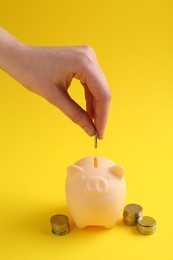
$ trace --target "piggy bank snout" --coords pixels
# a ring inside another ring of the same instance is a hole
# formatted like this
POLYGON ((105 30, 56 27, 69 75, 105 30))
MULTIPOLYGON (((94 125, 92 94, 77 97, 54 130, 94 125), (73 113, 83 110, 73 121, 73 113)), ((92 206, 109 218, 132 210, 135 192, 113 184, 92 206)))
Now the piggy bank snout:
POLYGON ((93 176, 86 180, 85 187, 86 191, 93 194, 94 193, 103 194, 101 193, 106 193, 108 189, 108 183, 106 179, 102 177, 97 176, 93 176))

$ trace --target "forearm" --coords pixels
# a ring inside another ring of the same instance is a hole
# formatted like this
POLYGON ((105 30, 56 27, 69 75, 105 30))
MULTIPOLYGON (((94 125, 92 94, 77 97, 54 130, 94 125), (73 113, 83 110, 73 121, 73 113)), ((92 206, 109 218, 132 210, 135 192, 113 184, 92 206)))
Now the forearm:
POLYGON ((17 72, 18 64, 22 61, 24 53, 24 46, 26 46, 19 41, 12 35, 4 30, 1 26, 0 28, 0 69, 4 70, 5 71, 12 76, 15 77, 17 72))

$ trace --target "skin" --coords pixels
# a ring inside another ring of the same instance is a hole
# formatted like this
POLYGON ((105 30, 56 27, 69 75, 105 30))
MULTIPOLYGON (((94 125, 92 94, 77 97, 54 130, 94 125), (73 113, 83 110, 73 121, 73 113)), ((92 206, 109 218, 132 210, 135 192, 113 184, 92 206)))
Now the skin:
POLYGON ((99 65, 94 50, 89 46, 57 47, 48 47, 30 46, 21 42, 2 28, 0 26, 0 69, 5 71, 29 90, 41 96, 59 109, 75 123, 82 127, 89 136, 93 136, 96 130, 99 139, 103 139, 109 112, 111 97, 111 93, 106 78, 99 65), (69 95, 68 90, 71 84, 73 78, 78 79, 83 87, 85 92, 86 110, 80 107, 69 95))

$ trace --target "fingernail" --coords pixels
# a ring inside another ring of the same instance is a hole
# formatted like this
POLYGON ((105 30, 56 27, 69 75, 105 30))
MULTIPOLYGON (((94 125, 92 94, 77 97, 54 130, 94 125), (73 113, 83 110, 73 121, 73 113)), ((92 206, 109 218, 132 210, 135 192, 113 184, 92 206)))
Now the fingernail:
POLYGON ((93 136, 94 134, 94 130, 88 127, 84 127, 84 130, 89 136, 93 136))
POLYGON ((104 137, 104 132, 100 132, 99 135, 99 139, 103 139, 104 137))

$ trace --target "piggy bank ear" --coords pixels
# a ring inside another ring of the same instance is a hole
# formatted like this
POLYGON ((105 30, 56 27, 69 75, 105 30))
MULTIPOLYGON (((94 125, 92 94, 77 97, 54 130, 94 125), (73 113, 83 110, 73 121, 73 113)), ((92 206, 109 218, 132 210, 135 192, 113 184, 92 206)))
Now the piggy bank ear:
POLYGON ((67 173, 69 176, 73 176, 81 174, 83 172, 83 168, 76 165, 72 165, 67 168, 67 173))
POLYGON ((124 174, 124 167, 119 165, 116 165, 112 167, 109 169, 109 171, 119 178, 121 180, 124 174))

